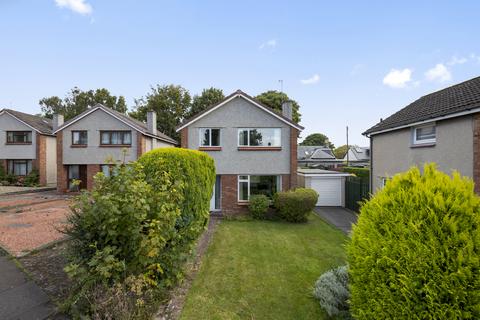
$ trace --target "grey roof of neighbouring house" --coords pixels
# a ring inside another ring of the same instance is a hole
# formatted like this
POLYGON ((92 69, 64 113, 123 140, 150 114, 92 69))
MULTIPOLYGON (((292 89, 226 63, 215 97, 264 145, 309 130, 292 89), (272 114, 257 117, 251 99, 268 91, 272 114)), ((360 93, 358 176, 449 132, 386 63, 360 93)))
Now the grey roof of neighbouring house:
MULTIPOLYGON (((355 157, 355 159, 349 159, 349 161, 369 161, 370 159, 370 149, 369 147, 365 147, 351 146, 350 149, 355 157)), ((346 160, 347 155, 345 155, 343 160, 346 160)))
POLYGON ((319 160, 317 161, 326 160, 337 160, 332 151, 331 148, 323 146, 303 146, 299 145, 297 148, 297 159, 300 160, 319 160))
MULTIPOLYGON (((88 109, 66 122, 54 132, 57 132, 62 130, 71 124, 77 121, 96 109, 101 109, 107 113, 108 113, 119 118, 132 127, 138 131, 146 135, 153 136, 149 131, 146 124, 138 120, 132 118, 128 116, 110 108, 106 107, 101 104, 97 104, 93 107, 88 109)), ((177 141, 157 130, 156 138, 169 142, 173 144, 178 144, 177 141)))
POLYGON ((365 135, 402 126, 425 121, 436 118, 452 115, 458 113, 472 110, 480 107, 480 76, 427 95, 420 98, 394 114, 380 122, 363 133, 365 135))
POLYGON ((52 123, 51 119, 49 119, 39 116, 28 114, 21 112, 9 109, 0 110, 0 113, 6 112, 12 116, 25 123, 36 130, 42 134, 52 135, 52 123))

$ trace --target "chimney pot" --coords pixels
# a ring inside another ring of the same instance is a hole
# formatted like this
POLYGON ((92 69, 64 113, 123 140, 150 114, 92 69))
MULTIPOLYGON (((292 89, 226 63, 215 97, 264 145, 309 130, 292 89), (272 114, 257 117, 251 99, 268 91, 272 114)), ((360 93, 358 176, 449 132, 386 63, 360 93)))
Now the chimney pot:
POLYGON ((155 135, 157 135, 157 116, 155 111, 148 111, 147 114, 147 128, 149 133, 155 135))
POLYGON ((58 129, 59 127, 63 125, 64 121, 64 116, 60 114, 54 114, 53 117, 53 129, 54 131, 58 129))
POLYGON ((282 115, 290 120, 292 120, 292 116, 293 110, 292 112, 293 106, 293 105, 292 101, 286 101, 282 103, 282 115))

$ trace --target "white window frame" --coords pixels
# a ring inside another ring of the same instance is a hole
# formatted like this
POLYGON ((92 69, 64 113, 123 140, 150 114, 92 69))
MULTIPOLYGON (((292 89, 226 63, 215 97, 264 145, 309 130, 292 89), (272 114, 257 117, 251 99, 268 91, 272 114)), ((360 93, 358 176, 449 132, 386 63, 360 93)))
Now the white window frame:
POLYGON ((237 176, 237 201, 241 203, 248 203, 250 199, 250 177, 253 176, 276 176, 277 178, 277 192, 281 192, 282 190, 282 175, 270 174, 261 174, 263 175, 255 174, 251 175, 243 174, 242 174, 237 176), (244 183, 247 182, 247 195, 247 200, 240 199, 240 183, 244 183), (241 179, 241 177, 246 175, 247 179, 241 179))
POLYGON ((282 128, 276 127, 261 127, 263 128, 258 127, 256 128, 238 128, 237 135, 237 147, 250 147, 250 132, 251 130, 268 129, 278 129, 280 132, 280 144, 277 146, 253 146, 251 147, 267 148, 272 147, 277 148, 282 147, 282 128), (247 140, 248 144, 246 145, 241 145, 240 142, 240 132, 247 130, 248 130, 248 135, 247 133, 248 138, 247 140))
POLYGON ((413 139, 413 145, 436 144, 436 138, 437 132, 436 127, 436 123, 430 123, 428 124, 414 127, 412 131, 413 139), (426 128, 427 127, 434 127, 435 131, 435 136, 434 138, 426 139, 420 139, 422 140, 417 139, 417 130, 422 128, 426 128))
POLYGON ((199 147, 221 147, 222 145, 222 132, 221 128, 215 128, 205 127, 201 127, 203 128, 199 128, 199 147), (217 146, 213 146, 212 143, 212 130, 219 130, 219 145, 217 146), (202 131, 205 130, 210 130, 209 133, 209 145, 202 145, 203 137, 202 131))

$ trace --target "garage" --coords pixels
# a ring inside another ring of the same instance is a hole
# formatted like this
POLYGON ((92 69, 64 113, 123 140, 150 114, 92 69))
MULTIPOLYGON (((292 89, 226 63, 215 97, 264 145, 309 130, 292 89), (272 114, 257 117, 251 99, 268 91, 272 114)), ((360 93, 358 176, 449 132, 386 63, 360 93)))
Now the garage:
POLYGON ((316 206, 324 206, 345 207, 345 178, 351 174, 347 173, 317 169, 298 169, 298 178, 299 186, 307 188, 311 188, 318 192, 319 198, 316 206))

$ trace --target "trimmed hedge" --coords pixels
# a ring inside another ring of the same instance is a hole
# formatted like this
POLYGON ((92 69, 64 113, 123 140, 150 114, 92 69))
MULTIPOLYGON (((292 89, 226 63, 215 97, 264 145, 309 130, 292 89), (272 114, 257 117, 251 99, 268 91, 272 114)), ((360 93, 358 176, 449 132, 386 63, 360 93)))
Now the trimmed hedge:
POLYGON ((392 180, 369 201, 362 206, 357 225, 353 227, 353 236, 347 250, 350 269, 351 311, 355 319, 480 319, 480 199, 474 192, 474 184, 470 179, 462 178, 457 172, 451 177, 437 170, 434 164, 425 165, 423 175, 418 168, 412 168, 408 172, 394 176, 392 180))
POLYGON ((344 172, 351 173, 358 177, 363 178, 369 178, 370 174, 370 169, 368 168, 347 167, 342 167, 341 169, 343 173, 344 172))
POLYGON ((297 188, 297 189, 284 192, 279 192, 274 195, 274 204, 278 211, 280 217, 290 222, 306 222, 309 214, 314 208, 318 200, 319 195, 315 190, 307 188, 297 188))
POLYGON ((253 195, 250 197, 249 204, 249 212, 252 217, 256 219, 265 219, 270 205, 270 199, 265 195, 253 195))

